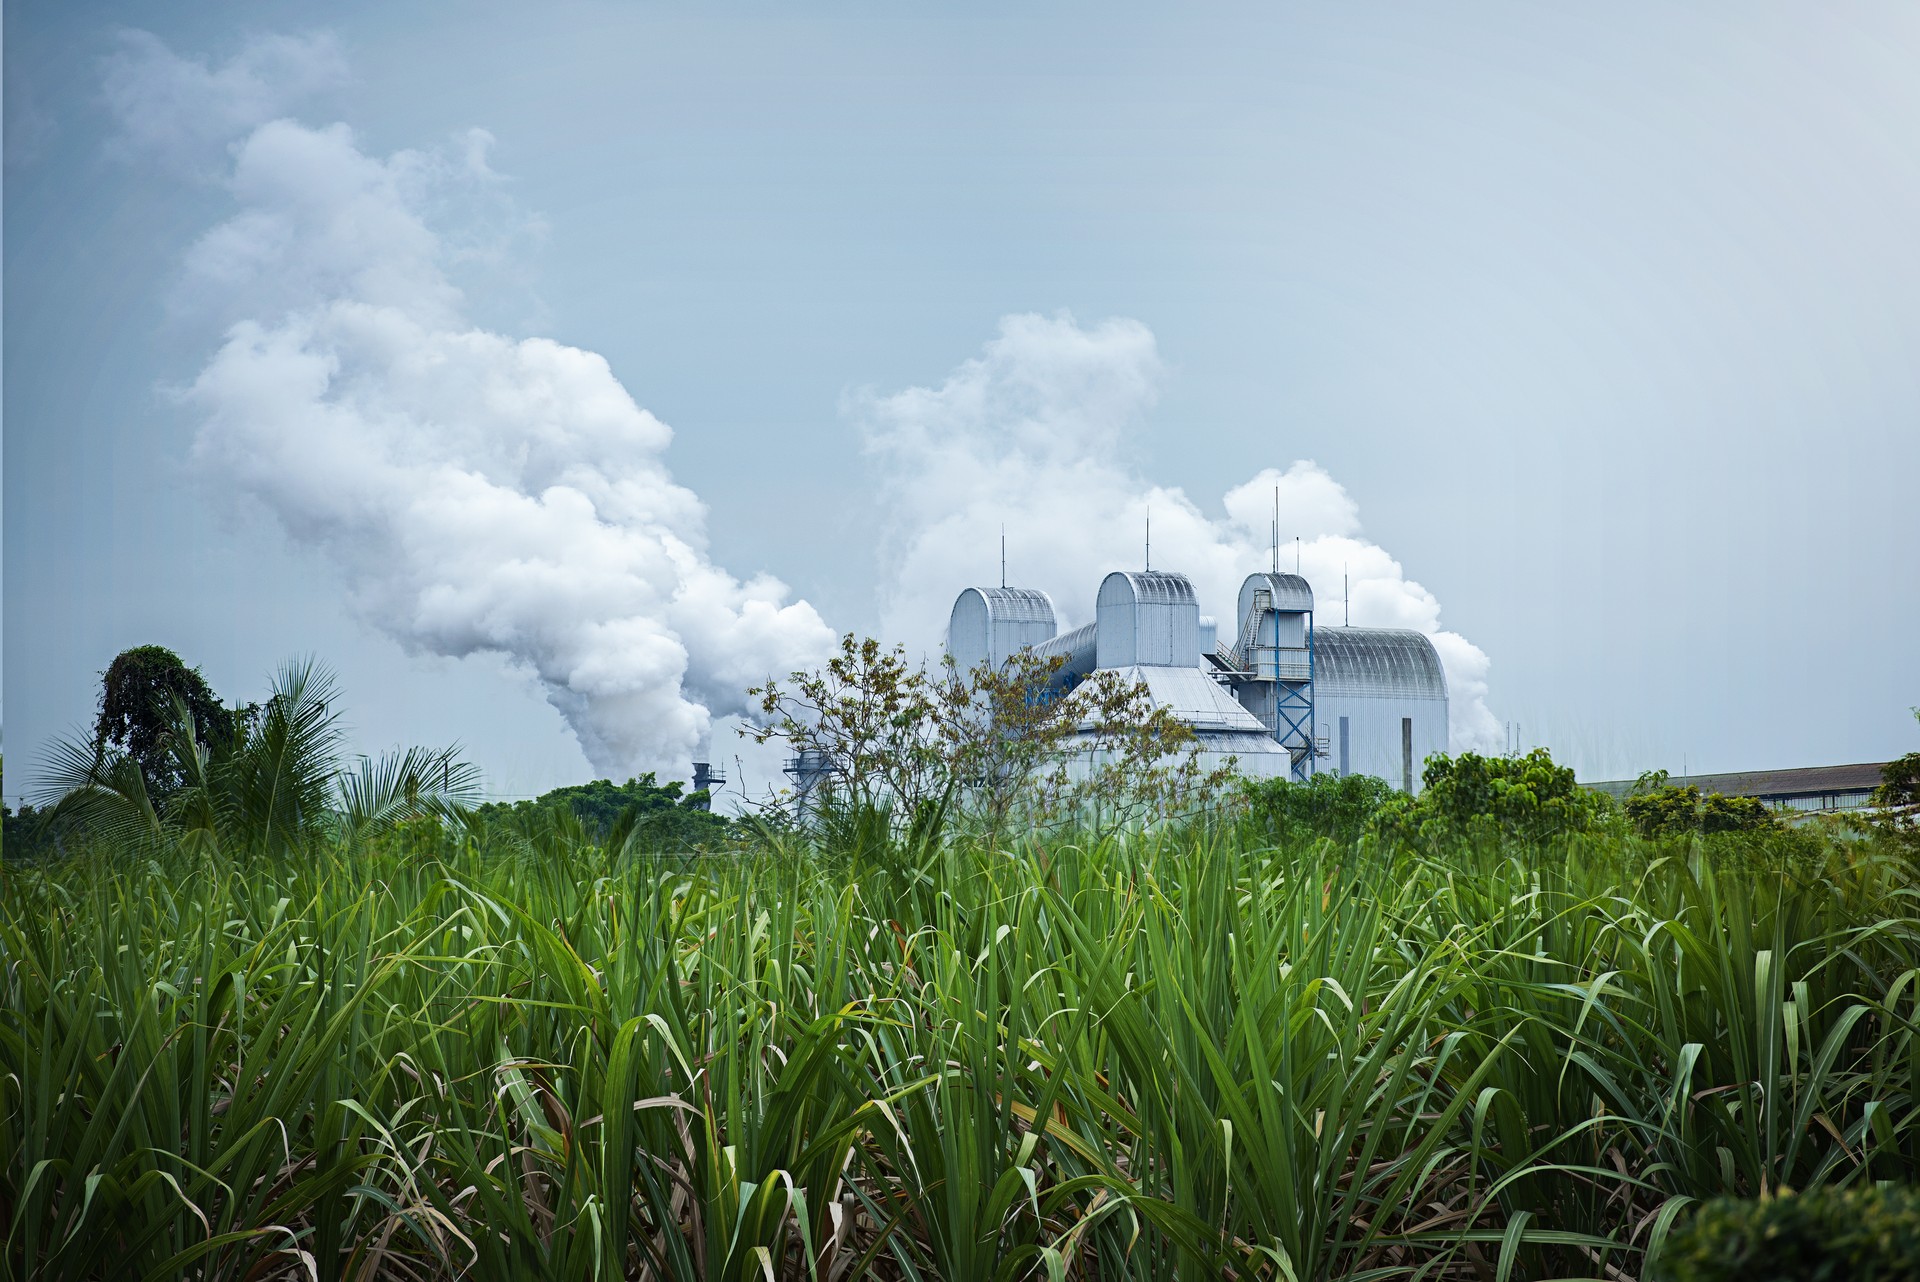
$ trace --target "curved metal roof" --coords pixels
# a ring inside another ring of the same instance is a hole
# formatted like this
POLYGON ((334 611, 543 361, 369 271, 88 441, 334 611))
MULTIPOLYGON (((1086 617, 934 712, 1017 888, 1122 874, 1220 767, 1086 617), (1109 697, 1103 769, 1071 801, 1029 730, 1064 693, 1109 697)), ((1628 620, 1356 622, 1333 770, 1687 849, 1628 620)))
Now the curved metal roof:
POLYGON ((1041 658, 1064 657, 1071 661, 1077 656, 1084 656, 1087 670, 1091 671, 1091 661, 1096 639, 1096 624, 1088 623, 1080 627, 1032 646, 1033 653, 1041 658))
POLYGON ((1315 694, 1427 698, 1447 698, 1446 677, 1438 655, 1429 638, 1423 633, 1407 630, 1320 627, 1313 630, 1315 694))
POLYGON ((1051 598, 1046 592, 1036 589, 1008 587, 971 587, 963 591, 977 594, 983 599, 989 620, 1054 625, 1056 618, 1051 598))
POLYGON ((966 587, 956 599, 949 620, 946 642, 947 654, 963 672, 970 672, 984 661, 998 665, 1023 648, 1054 636, 1057 628, 1051 599, 1042 590, 1002 587, 966 587))
POLYGON ((1173 572, 1116 572, 1111 573, 1103 580, 1099 595, 1103 598, 1108 598, 1108 586, 1121 579, 1130 590, 1132 599, 1136 604, 1169 605, 1194 605, 1197 609, 1197 598, 1191 583, 1185 575, 1173 572))
POLYGON ((1198 601, 1190 581, 1178 572, 1112 572, 1103 579, 1096 598, 1097 662, 1100 667, 1122 667, 1137 663, 1186 666, 1197 665, 1199 648, 1198 601))
POLYGON ((1243 620, 1251 606, 1253 594, 1261 589, 1271 594, 1271 609, 1288 612, 1308 612, 1314 610, 1314 599, 1311 586, 1303 577, 1294 574, 1270 572, 1260 572, 1247 576, 1239 593, 1239 613, 1243 620))

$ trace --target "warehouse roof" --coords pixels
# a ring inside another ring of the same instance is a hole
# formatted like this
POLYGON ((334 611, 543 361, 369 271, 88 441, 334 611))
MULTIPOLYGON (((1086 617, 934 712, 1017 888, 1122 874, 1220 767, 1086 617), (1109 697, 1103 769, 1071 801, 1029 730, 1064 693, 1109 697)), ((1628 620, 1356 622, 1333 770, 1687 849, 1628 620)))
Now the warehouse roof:
MULTIPOLYGON (((1882 783, 1885 763, 1856 763, 1852 764, 1702 775, 1670 776, 1667 784, 1677 787, 1696 786, 1704 793, 1717 793, 1728 796, 1778 799, 1871 791, 1882 783)), ((1630 795, 1636 780, 1618 780, 1589 783, 1583 786, 1620 798, 1630 795)))

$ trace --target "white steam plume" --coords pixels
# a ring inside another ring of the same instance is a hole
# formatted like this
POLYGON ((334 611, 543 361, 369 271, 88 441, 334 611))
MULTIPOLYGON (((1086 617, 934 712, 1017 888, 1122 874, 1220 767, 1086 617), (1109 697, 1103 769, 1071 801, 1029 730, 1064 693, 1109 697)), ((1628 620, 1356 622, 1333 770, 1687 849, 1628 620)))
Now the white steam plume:
POLYGON ((471 252, 468 242, 433 225, 428 213, 497 185, 477 130, 448 153, 365 154, 346 125, 317 128, 264 116, 285 109, 284 96, 263 87, 268 69, 293 82, 327 83, 338 56, 325 41, 259 41, 222 68, 182 61, 150 36, 130 36, 108 71, 108 102, 122 110, 126 146, 170 147, 199 135, 166 113, 242 126, 223 178, 239 208, 190 252, 184 288, 192 306, 231 321, 220 349, 181 397, 202 416, 193 455, 219 482, 261 501, 296 543, 324 551, 363 618, 413 651, 452 656, 495 651, 535 673, 597 771, 680 770, 715 716, 743 712, 747 685, 823 657, 833 637, 814 609, 767 575, 742 582, 707 559, 703 503, 672 479, 662 459, 672 432, 634 402, 599 355, 541 338, 514 339, 474 326, 446 264, 471 252))
MULTIPOLYGON (((295 541, 328 554, 363 617, 408 648, 439 655, 500 652, 535 673, 600 771, 680 767, 716 715, 743 712, 742 690, 764 675, 818 662, 833 638, 815 611, 766 575, 742 583, 706 558, 704 506, 663 465, 671 430, 635 404, 600 356, 540 338, 515 340, 477 325, 449 268, 497 267, 527 219, 494 228, 509 206, 478 129, 441 151, 367 155, 344 124, 316 129, 279 116, 304 95, 342 82, 345 63, 325 38, 264 38, 219 67, 179 58, 145 33, 128 33, 107 68, 106 99, 121 117, 120 153, 225 183, 238 209, 192 248, 180 301, 185 312, 222 318, 225 342, 182 397, 203 416, 194 455, 217 479, 262 502, 295 541)), ((1116 461, 1154 401, 1162 372, 1151 332, 1131 320, 1083 328, 1067 317, 1008 316, 995 339, 939 386, 849 400, 893 493, 912 497, 893 511, 893 562, 882 606, 885 633, 930 644, 959 586, 981 579, 1003 522, 1016 549, 1019 580, 1049 589, 1066 610, 1086 612, 1097 577, 1136 545, 1150 506, 1157 564, 1185 569, 1216 611, 1231 601, 1243 574, 1266 565, 1272 492, 1281 488, 1283 532, 1306 534, 1301 563, 1328 609, 1343 565, 1351 573, 1354 623, 1417 628, 1432 636, 1449 671, 1455 747, 1492 746, 1499 731, 1484 702, 1487 656, 1439 623, 1439 603, 1361 532, 1352 498, 1308 460, 1256 474, 1208 515, 1178 490, 1150 486, 1116 461)))
MULTIPOLYGON (((1014 554, 1012 582, 1049 591, 1072 624, 1088 619, 1100 575, 1140 559, 1150 509, 1154 565, 1188 573, 1207 608, 1229 614, 1244 575, 1270 566, 1274 490, 1280 490, 1282 538, 1301 536, 1300 568, 1314 585, 1323 623, 1338 606, 1342 569, 1349 575, 1354 625, 1414 629, 1430 635, 1448 674, 1454 749, 1496 748, 1501 732, 1486 704, 1488 657, 1464 637, 1441 628, 1439 601, 1381 547, 1362 537, 1357 506, 1344 489, 1312 460, 1263 470, 1226 494, 1219 512, 1209 515, 1177 488, 1152 487, 1121 465, 1129 435, 1155 403, 1162 370, 1152 333, 1137 321, 1111 320, 1087 329, 1064 314, 1007 316, 981 356, 962 364, 938 387, 854 396, 849 404, 896 500, 891 514, 890 572, 881 612, 886 633, 930 644, 938 638, 957 590, 992 573, 1002 525, 1014 554)), ((1294 548, 1284 546, 1283 568, 1293 568, 1294 548)))
POLYGON ((250 40, 233 58, 218 66, 173 54, 157 36, 139 29, 116 32, 117 49, 106 58, 102 93, 120 128, 111 149, 123 159, 190 171, 203 178, 217 176, 229 144, 259 123, 278 117, 307 98, 345 84, 349 78, 348 66, 334 39, 323 33, 305 36, 263 35, 250 40))

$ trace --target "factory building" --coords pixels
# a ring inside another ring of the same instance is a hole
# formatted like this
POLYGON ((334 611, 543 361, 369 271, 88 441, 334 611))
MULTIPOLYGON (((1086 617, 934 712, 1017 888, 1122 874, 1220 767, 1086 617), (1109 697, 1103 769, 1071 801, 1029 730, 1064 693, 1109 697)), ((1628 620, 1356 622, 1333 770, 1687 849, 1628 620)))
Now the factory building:
POLYGON ((1206 768, 1232 757, 1243 776, 1305 779, 1316 773, 1373 774, 1410 793, 1418 790, 1424 758, 1448 749, 1448 708, 1445 676, 1431 641, 1418 631, 1315 627, 1312 589, 1301 576, 1274 572, 1250 575, 1239 593, 1229 639, 1222 639, 1216 619, 1202 615, 1191 581, 1179 573, 1147 571, 1110 573, 1099 586, 1093 622, 1060 634, 1050 597, 1034 589, 970 587, 959 595, 950 618, 946 652, 964 672, 984 662, 998 665, 1022 650, 1062 661, 1057 679, 1067 691, 1097 671, 1112 671, 1128 684, 1139 683, 1195 732, 1206 768))

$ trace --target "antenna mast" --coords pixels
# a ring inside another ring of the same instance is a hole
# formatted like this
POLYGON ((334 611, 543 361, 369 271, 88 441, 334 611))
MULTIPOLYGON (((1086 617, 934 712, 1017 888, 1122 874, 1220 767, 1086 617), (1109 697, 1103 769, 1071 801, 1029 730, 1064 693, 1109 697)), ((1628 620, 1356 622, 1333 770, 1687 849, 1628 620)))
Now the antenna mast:
POLYGON ((1146 530, 1145 545, 1145 571, 1151 572, 1151 528, 1150 505, 1146 510, 1145 526, 1146 530))
POLYGON ((1278 534, 1279 512, 1279 486, 1274 488, 1274 515, 1271 528, 1271 552, 1272 558, 1271 569, 1274 574, 1278 574, 1278 534))
POLYGON ((1004 523, 1001 530, 1001 546, 1000 585, 1003 590, 1006 586, 1006 537, 1004 523))

